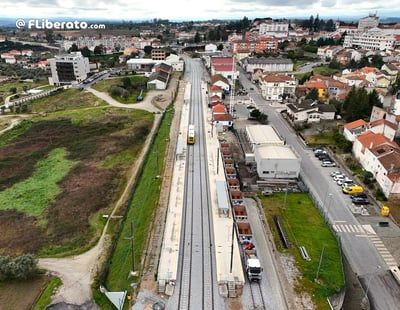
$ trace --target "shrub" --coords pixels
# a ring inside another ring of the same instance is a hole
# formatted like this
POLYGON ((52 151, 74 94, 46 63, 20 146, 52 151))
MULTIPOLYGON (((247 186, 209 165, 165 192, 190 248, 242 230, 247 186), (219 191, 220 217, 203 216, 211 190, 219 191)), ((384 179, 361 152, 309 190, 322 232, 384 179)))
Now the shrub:
POLYGON ((17 257, 13 259, 9 256, 0 256, 0 281, 15 279, 26 279, 33 275, 36 271, 37 267, 37 262, 34 256, 30 254, 25 254, 27 255, 22 255, 17 257))

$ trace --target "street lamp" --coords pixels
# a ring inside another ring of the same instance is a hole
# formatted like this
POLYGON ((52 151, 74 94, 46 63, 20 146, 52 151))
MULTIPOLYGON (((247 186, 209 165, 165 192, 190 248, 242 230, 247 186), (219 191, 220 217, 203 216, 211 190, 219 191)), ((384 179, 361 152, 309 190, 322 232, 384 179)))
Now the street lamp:
POLYGON ((368 293, 370 285, 372 279, 376 273, 376 272, 380 270, 381 266, 378 265, 376 268, 377 269, 373 272, 371 274, 369 277, 367 284, 367 285, 364 296, 363 301, 364 305, 368 300, 368 293))
POLYGON ((326 210, 326 218, 328 222, 329 220, 329 210, 331 206, 333 199, 333 194, 331 193, 328 194, 329 200, 326 210))

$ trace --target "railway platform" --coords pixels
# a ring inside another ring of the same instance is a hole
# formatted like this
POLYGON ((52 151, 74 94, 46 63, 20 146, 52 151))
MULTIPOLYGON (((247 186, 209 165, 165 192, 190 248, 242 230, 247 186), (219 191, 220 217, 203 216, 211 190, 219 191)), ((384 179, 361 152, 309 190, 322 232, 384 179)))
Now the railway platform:
MULTIPOLYGON (((214 241, 212 245, 216 258, 217 278, 220 294, 225 297, 236 297, 240 293, 245 281, 240 253, 235 233, 231 207, 229 200, 222 158, 219 154, 219 141, 209 122, 210 116, 207 105, 206 84, 202 88, 202 97, 206 132, 200 134, 205 134, 207 142, 207 157, 212 207, 214 235, 214 241)), ((183 203, 183 197, 185 189, 186 152, 187 146, 185 135, 188 129, 190 102, 185 99, 183 104, 181 118, 177 149, 172 180, 170 196, 157 277, 158 285, 158 293, 172 296, 177 276, 183 203)), ((185 90, 185 98, 189 98, 190 86, 185 90)))

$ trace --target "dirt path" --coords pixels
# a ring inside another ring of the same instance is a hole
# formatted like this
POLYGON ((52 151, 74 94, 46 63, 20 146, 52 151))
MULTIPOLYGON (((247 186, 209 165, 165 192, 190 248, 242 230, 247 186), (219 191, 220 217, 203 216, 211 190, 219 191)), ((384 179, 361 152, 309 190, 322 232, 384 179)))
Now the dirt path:
MULTIPOLYGON (((52 304, 65 303, 77 305, 81 305, 92 300, 91 285, 99 267, 98 264, 105 260, 105 251, 108 242, 106 233, 109 221, 108 220, 103 230, 103 233, 95 247, 85 253, 73 257, 63 258, 49 258, 39 259, 38 266, 56 275, 62 280, 63 284, 53 296, 52 304)), ((174 91, 177 81, 171 82, 170 89, 162 93, 158 91, 150 92, 148 96, 139 104, 126 105, 117 102, 112 98, 106 94, 90 89, 88 90, 111 105, 124 108, 139 109, 146 110, 155 114, 155 120, 151 131, 147 139, 139 157, 131 169, 129 179, 123 193, 114 208, 109 218, 111 218, 117 209, 128 199, 140 169, 139 169, 150 146, 150 142, 160 123, 162 114, 156 113, 165 109, 170 103, 173 98, 174 91)))

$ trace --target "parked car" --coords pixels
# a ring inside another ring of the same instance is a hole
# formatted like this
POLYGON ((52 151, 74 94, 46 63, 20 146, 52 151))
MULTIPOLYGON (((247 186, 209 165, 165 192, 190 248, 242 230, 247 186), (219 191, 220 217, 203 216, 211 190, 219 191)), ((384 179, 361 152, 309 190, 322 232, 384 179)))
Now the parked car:
POLYGON ((321 152, 326 152, 323 148, 319 147, 315 147, 314 149, 313 147, 313 151, 315 154, 321 152))
POLYGON ((342 188, 351 186, 355 186, 356 184, 352 181, 346 181, 348 182, 344 182, 341 184, 342 188))
POLYGON ((338 174, 334 176, 333 179, 336 183, 339 179, 344 179, 346 176, 342 174, 338 174))
POLYGON ((353 199, 356 198, 368 198, 367 195, 368 194, 362 193, 358 193, 351 195, 352 200, 353 199))
POLYGON ((335 167, 336 165, 336 163, 331 161, 323 161, 321 165, 323 167, 335 167))
POLYGON ((341 186, 345 183, 351 183, 351 185, 355 185, 354 184, 353 180, 352 180, 347 177, 346 177, 342 179, 339 179, 337 182, 337 184, 341 186))
POLYGON ((361 205, 368 204, 370 203, 368 199, 369 198, 365 198, 357 197, 356 198, 352 198, 352 203, 356 204, 357 205, 361 205))
POLYGON ((331 158, 328 154, 322 154, 318 156, 317 156, 320 161, 333 161, 331 158))
POLYGON ((337 175, 342 174, 342 172, 337 170, 338 171, 334 171, 330 173, 330 175, 332 178, 337 175))

